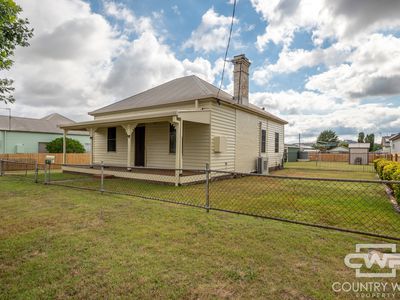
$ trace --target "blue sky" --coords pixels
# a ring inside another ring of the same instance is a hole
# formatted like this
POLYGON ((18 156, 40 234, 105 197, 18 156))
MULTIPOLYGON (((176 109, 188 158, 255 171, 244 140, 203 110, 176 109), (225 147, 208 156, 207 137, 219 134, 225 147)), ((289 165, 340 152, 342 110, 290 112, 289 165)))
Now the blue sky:
MULTIPOLYGON (((378 2, 374 0, 238 0, 229 57, 244 52, 252 62, 250 78, 250 101, 289 121, 286 131, 286 142, 296 141, 299 132, 311 142, 322 129, 335 129, 342 139, 354 139, 360 130, 378 135, 400 132, 400 1, 378 2)), ((36 31, 30 47, 16 50, 15 65, 6 75, 15 80, 17 102, 11 106, 14 115, 39 117, 48 113, 60 112, 76 120, 88 119, 87 112, 177 77, 194 74, 218 86, 232 9, 231 1, 190 1, 64 0, 16 0, 36 31)), ((232 92, 232 66, 228 63, 223 88, 232 92)))

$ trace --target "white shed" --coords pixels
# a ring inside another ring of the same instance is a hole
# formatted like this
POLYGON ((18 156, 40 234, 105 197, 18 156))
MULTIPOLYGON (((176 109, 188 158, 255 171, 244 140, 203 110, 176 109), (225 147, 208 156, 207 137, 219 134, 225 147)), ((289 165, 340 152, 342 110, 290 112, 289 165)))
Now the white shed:
POLYGON ((369 143, 352 143, 354 144, 349 144, 349 164, 367 165, 369 162, 369 158, 368 156, 370 145, 369 143))

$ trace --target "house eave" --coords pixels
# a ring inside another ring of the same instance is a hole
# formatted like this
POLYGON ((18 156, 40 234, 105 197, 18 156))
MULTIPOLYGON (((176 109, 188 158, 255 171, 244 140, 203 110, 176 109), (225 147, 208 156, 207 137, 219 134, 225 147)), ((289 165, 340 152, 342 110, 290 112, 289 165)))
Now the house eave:
POLYGON ((103 119, 77 123, 60 125, 60 128, 66 130, 88 130, 88 128, 101 127, 114 126, 118 126, 131 123, 145 123, 167 121, 172 121, 173 117, 177 117, 184 121, 188 121, 205 124, 210 124, 211 120, 210 110, 206 109, 202 109, 200 110, 180 110, 165 112, 157 113, 153 113, 143 114, 139 116, 124 117, 103 119))

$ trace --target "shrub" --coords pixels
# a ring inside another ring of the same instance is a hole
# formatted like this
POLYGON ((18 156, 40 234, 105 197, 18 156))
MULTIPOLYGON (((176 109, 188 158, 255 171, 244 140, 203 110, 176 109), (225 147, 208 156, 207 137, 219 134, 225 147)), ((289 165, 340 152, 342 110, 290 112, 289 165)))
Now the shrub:
MULTIPOLYGON (((400 181, 400 164, 399 162, 395 162, 385 159, 378 159, 374 160, 374 165, 377 172, 380 178, 384 180, 393 181, 400 181)), ((389 185, 392 189, 397 200, 400 200, 400 184, 389 184, 389 185)))
POLYGON ((389 163, 384 165, 383 169, 382 170, 382 179, 385 180, 393 180, 393 175, 396 171, 400 169, 399 163, 395 162, 391 162, 389 163))
MULTIPOLYGON (((85 151, 84 146, 78 141, 70 138, 66 138, 66 152, 69 153, 84 153, 85 151)), ((62 137, 58 138, 57 138, 50 142, 46 145, 46 148, 49 153, 62 153, 63 151, 63 138, 62 137)))
MULTIPOLYGON (((400 200, 400 185, 398 184, 392 184, 392 188, 394 192, 395 196, 397 200, 400 200)), ((400 181, 400 169, 399 167, 392 175, 392 180, 399 181, 400 181)))
POLYGON ((377 158, 379 159, 375 159, 373 162, 375 170, 377 170, 377 164, 382 160, 384 160, 384 158, 377 158))
POLYGON ((383 179, 383 170, 385 166, 390 164, 393 163, 393 162, 386 159, 379 159, 381 160, 377 161, 376 166, 376 170, 380 178, 383 179))

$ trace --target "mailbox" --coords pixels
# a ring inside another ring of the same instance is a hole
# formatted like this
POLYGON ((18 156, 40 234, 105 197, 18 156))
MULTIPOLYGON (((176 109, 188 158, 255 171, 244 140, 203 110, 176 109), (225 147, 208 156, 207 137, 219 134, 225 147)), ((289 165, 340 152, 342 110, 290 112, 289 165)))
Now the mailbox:
POLYGON ((55 162, 55 156, 53 156, 47 155, 45 158, 45 163, 48 164, 54 164, 55 162))

